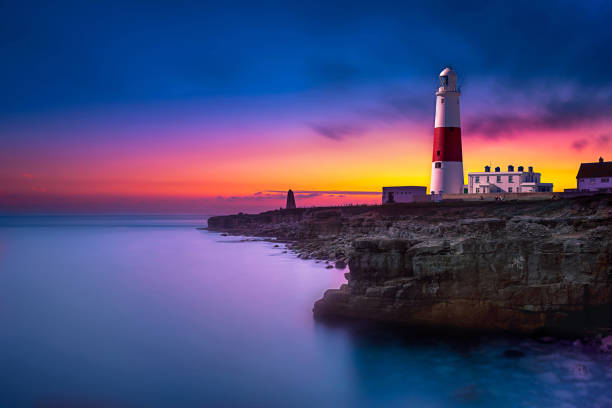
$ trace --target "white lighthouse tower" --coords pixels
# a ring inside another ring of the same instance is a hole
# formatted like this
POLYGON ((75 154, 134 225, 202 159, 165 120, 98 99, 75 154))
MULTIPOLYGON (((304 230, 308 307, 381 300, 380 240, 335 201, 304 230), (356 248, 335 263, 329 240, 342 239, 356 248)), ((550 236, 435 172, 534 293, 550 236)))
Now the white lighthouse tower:
POLYGON ((447 193, 455 194, 462 193, 464 180, 463 171, 459 99, 460 93, 457 87, 457 73, 448 66, 440 74, 440 86, 436 94, 436 105, 434 133, 433 153, 431 175, 430 194, 437 194, 447 193))

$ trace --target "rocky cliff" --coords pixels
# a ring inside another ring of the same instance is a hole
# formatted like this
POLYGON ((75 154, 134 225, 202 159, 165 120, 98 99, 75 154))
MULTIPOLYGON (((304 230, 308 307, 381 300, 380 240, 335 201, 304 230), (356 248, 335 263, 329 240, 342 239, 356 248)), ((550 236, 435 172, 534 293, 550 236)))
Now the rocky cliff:
POLYGON ((348 284, 327 291, 314 307, 315 316, 368 319, 424 326, 532 332, 540 329, 577 332, 590 327, 609 327, 612 323, 612 198, 608 195, 573 199, 530 202, 452 203, 301 209, 268 212, 256 215, 242 215, 210 218, 208 228, 244 234, 275 237, 290 241, 303 258, 349 259, 348 284))

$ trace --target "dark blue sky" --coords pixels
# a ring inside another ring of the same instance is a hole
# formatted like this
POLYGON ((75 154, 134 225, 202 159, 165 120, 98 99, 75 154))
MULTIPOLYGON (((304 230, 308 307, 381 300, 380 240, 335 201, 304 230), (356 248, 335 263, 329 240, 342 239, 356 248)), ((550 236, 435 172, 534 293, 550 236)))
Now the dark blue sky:
MULTIPOLYGON (((24 196, 12 201, 17 209, 27 206, 40 211, 72 204, 78 195, 90 203, 89 195, 207 196, 212 213, 230 204, 218 197, 242 197, 235 210, 269 208, 253 193, 272 190, 379 191, 380 185, 428 185, 437 74, 448 64, 458 72, 461 94, 461 121, 465 171, 480 169, 486 163, 535 165, 557 189, 573 187, 579 163, 612 156, 612 2, 608 0, 377 2, 239 2, 94 0, 0 2, 0 211, 8 193, 24 196)), ((108 208, 121 208, 121 200, 105 201, 108 208)), ((330 198, 313 204, 338 203, 330 198)))
POLYGON ((466 84, 484 78, 496 78, 501 88, 529 89, 529 84, 570 83, 578 99, 586 99, 593 90, 611 86, 612 2, 592 1, 435 1, 425 5, 395 2, 311 2, 301 5, 288 3, 157 1, 103 1, 3 2, 1 12, 0 119, 18 115, 77 108, 113 106, 128 103, 153 103, 171 100, 200 100, 222 96, 263 96, 273 94, 290 94, 315 89, 341 89, 385 82, 421 80, 435 81, 431 74, 450 63, 461 73, 466 84))

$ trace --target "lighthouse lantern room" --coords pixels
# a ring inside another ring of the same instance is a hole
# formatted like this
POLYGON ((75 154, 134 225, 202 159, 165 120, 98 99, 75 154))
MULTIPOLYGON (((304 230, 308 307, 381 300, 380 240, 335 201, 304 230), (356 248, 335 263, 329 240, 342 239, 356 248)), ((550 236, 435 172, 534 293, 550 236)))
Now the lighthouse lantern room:
POLYGON ((459 100, 460 92, 457 86, 457 73, 448 66, 440 74, 440 85, 436 94, 436 106, 434 132, 433 155, 432 162, 430 192, 432 195, 445 193, 456 194, 462 193, 464 180, 463 171, 459 100))

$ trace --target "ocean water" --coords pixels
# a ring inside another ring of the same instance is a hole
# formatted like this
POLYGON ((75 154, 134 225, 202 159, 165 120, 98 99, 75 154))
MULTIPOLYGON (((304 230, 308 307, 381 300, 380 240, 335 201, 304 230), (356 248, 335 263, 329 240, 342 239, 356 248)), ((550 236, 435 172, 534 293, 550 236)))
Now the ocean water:
POLYGON ((323 264, 301 260, 270 242, 250 241, 195 229, 206 224, 202 218, 191 217, 113 216, 28 216, 0 218, 0 408, 40 407, 464 407, 612 407, 612 363, 607 355, 588 352, 565 341, 545 344, 526 338, 484 337, 458 340, 359 324, 326 324, 312 320, 312 304, 323 292, 344 282, 344 270, 325 269, 323 264), (506 350, 522 351, 523 358, 503 357, 506 350))

